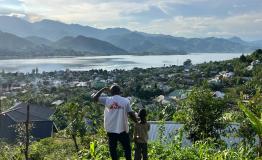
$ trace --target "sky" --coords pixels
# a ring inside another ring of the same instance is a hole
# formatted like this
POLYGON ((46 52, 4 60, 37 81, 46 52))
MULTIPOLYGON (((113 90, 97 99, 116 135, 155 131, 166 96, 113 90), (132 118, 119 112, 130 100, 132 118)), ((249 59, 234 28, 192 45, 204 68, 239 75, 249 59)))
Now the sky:
POLYGON ((166 34, 178 37, 211 37, 211 36, 228 38, 234 36, 238 36, 245 40, 262 40, 262 0, 0 0, 0 14, 20 17, 32 22, 39 21, 43 19, 47 19, 56 20, 67 23, 73 23, 100 28, 106 28, 121 27, 143 32, 158 34, 166 34))

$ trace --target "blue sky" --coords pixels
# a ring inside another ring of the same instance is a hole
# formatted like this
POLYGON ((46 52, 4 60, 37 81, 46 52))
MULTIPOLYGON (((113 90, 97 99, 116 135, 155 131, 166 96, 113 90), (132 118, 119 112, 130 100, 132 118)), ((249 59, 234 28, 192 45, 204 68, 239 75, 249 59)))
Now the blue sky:
POLYGON ((5 15, 15 15, 33 22, 43 19, 47 19, 58 20, 67 23, 77 23, 83 25, 87 25, 100 28, 117 27, 124 27, 129 29, 151 33, 158 33, 167 34, 175 36, 192 37, 208 37, 212 36, 221 37, 225 37, 238 36, 246 40, 253 40, 262 39, 262 0, 110 0, 25 0, 0 0, 0 14, 5 15))

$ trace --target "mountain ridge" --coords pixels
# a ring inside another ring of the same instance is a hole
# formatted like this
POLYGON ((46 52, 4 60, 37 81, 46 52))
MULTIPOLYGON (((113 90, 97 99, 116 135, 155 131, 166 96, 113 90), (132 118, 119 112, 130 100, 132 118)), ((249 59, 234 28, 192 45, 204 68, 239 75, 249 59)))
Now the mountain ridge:
POLYGON ((0 30, 14 34, 23 37, 34 36, 44 38, 53 41, 57 41, 63 38, 68 36, 72 37, 83 36, 107 42, 115 46, 116 47, 126 51, 131 54, 141 54, 145 53, 154 54, 161 54, 165 53, 172 54, 182 54, 190 52, 233 52, 249 52, 261 47, 262 47, 261 41, 255 42, 247 42, 242 40, 235 37, 229 38, 229 39, 212 37, 200 38, 195 38, 175 37, 170 35, 158 34, 151 34, 142 32, 134 31, 129 30, 125 28, 115 28, 99 29, 92 27, 88 26, 84 26, 77 24, 68 24, 61 22, 47 19, 33 23, 23 20, 19 18, 15 17, 0 16, 0 30))
POLYGON ((95 53, 116 54, 120 54, 127 53, 126 51, 111 44, 107 42, 103 41, 93 38, 87 37, 81 35, 74 37, 70 37, 68 36, 61 39, 57 41, 52 45, 55 47, 65 49, 71 49, 77 51, 88 51, 91 53, 95 53))
POLYGON ((107 42, 95 39, 96 38, 90 38, 82 36, 72 37, 66 37, 54 42, 48 40, 40 37, 28 37, 24 38, 17 36, 13 34, 0 31, 0 56, 5 57, 10 57, 14 56, 16 57, 23 56, 21 57, 42 56, 81 56, 86 55, 91 56, 117 54, 124 54, 128 53, 125 50, 118 48, 111 44, 107 42))

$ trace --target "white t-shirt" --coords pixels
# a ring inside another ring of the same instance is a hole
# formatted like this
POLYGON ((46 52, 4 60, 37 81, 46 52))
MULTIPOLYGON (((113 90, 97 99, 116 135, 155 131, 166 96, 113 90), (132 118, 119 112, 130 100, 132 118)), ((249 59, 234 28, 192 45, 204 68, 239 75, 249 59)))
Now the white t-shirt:
POLYGON ((99 102, 105 105, 104 114, 104 126, 107 132, 112 133, 120 133, 125 131, 127 132, 129 131, 128 122, 128 112, 131 112, 132 110, 130 105, 130 101, 128 99, 118 95, 115 95, 111 97, 99 97, 99 102))

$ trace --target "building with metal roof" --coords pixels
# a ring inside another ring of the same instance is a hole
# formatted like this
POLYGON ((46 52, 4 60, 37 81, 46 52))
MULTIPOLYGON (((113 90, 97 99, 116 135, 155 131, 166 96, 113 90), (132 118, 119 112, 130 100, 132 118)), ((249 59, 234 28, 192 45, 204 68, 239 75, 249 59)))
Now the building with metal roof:
MULTIPOLYGON (((162 133, 162 134, 166 143, 172 142, 174 139, 177 134, 178 136, 179 130, 183 128, 184 124, 178 123, 171 121, 159 122, 161 121, 148 121, 148 122, 150 125, 150 129, 148 133, 149 137, 149 141, 155 141, 159 140, 159 133, 163 132, 162 133)), ((238 123, 230 123, 223 131, 227 134, 221 134, 220 137, 223 141, 224 140, 228 147, 231 147, 241 142, 242 138, 238 136, 236 134, 240 126, 240 124, 238 123)), ((192 143, 187 137, 187 133, 183 132, 182 141, 182 146, 188 146, 192 145, 192 143)), ((259 143, 258 136, 255 137, 256 141, 257 146, 259 143)))
MULTIPOLYGON (((57 131, 56 127, 53 121, 50 120, 50 116, 54 113, 54 110, 48 107, 42 105, 36 104, 30 104, 29 107, 29 121, 31 125, 32 123, 31 132, 31 136, 36 140, 52 136, 53 132, 57 131)), ((19 134, 17 131, 17 128, 19 124, 23 124, 26 122, 27 114, 27 103, 19 103, 12 107, 8 110, 1 113, 0 114, 0 138, 8 142, 16 142, 17 138, 19 134)))

